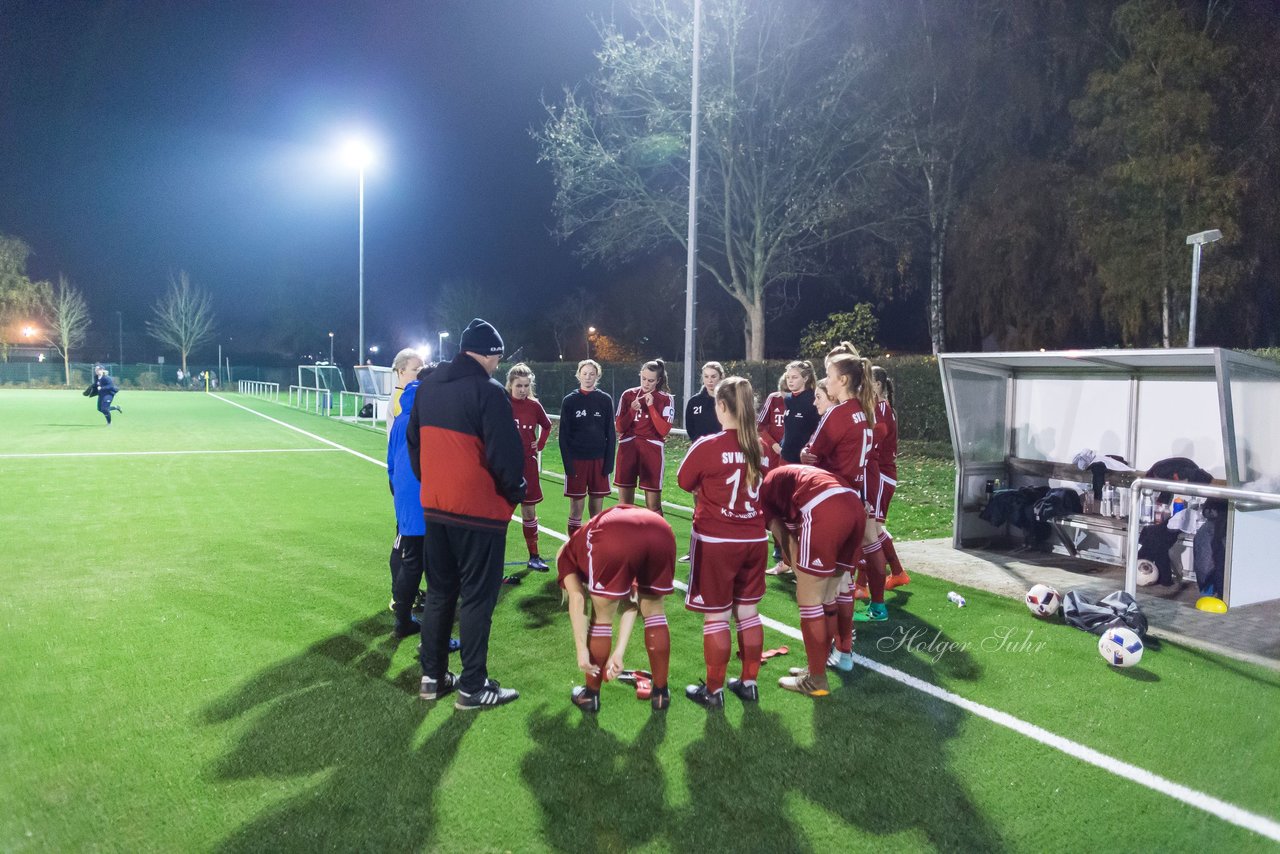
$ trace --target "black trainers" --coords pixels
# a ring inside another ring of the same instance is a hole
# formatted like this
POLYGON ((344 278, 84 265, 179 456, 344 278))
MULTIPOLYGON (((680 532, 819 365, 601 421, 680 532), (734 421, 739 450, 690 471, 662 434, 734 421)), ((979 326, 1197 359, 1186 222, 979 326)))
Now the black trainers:
POLYGON ((759 696, 758 685, 754 682, 745 682, 737 678, 729 679, 727 687, 744 702, 758 702, 759 696))
POLYGON ((433 701, 444 695, 453 691, 456 687, 456 675, 451 672, 447 672, 441 681, 424 676, 422 677, 419 697, 423 700, 433 701))
POLYGON ((723 708, 724 702, 723 690, 709 691, 704 682, 697 685, 688 685, 685 692, 687 698, 709 709, 718 709, 723 708))
POLYGON ((670 706, 671 700, 669 688, 665 686, 661 688, 655 687, 651 689, 650 699, 651 703, 652 710, 664 711, 670 706))
POLYGON ((455 708, 461 710, 477 710, 494 708, 514 701, 519 698, 519 693, 512 689, 502 689, 497 681, 489 679, 481 689, 469 694, 459 690, 455 704, 455 708))
POLYGON ((526 566, 529 570, 541 572, 545 572, 549 571, 549 566, 543 558, 535 555, 529 559, 526 566))
POLYGON ((421 630, 420 624, 416 622, 411 622, 407 624, 396 623, 391 634, 397 639, 401 639, 420 634, 421 630))
POLYGON ((585 712, 598 712, 600 707, 600 693, 585 686, 577 686, 572 691, 571 696, 571 700, 575 706, 585 712))

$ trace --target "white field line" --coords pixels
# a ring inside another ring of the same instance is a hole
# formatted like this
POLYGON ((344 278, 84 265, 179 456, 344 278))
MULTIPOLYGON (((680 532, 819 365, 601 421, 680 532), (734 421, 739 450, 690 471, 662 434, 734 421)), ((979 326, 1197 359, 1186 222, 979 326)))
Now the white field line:
MULTIPOLYGON (((1127 762, 1112 757, 1006 713, 963 697, 894 668, 855 654, 855 662, 860 666, 1020 734, 1040 744, 1046 744, 1074 758, 1193 807, 1229 823, 1280 843, 1280 821, 1254 813, 1210 795, 1175 782, 1127 762)), ((385 467, 383 463, 245 407, 240 408, 385 467)), ((792 639, 802 640, 800 629, 761 615, 762 624, 792 639)), ((564 533, 539 525, 538 530, 562 541, 568 540, 564 533)), ((676 580, 676 586, 687 592, 687 586, 676 580)), ((513 515, 512 520, 519 523, 521 517, 513 515)))
POLYGON ((307 431, 259 412, 241 404, 237 403, 217 394, 208 395, 215 399, 231 405, 312 439, 377 465, 385 469, 386 465, 385 460, 379 460, 307 431))
POLYGON ((334 448, 281 448, 277 449, 230 449, 208 450, 170 450, 103 452, 64 452, 0 454, 0 459, 83 457, 147 456, 208 455, 233 454, 312 453, 336 453, 340 449, 334 448))

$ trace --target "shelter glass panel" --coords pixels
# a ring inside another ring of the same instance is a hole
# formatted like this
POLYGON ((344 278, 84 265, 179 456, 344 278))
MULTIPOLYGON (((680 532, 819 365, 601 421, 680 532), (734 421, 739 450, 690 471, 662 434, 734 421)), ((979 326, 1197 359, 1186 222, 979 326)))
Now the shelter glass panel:
POLYGON ((1115 454, 1127 457, 1127 440, 1130 415, 1130 382, 1127 377, 1035 376, 1018 376, 1015 383, 1014 455, 1024 459, 1070 462, 1079 450, 1089 448, 1100 454, 1115 454))
POLYGON ((1007 452, 1006 437, 1009 429, 1005 419, 1008 377, 956 367, 951 370, 951 389, 958 443, 957 452, 963 460, 971 462, 1002 462, 1007 452))
POLYGON ((1137 436, 1134 467, 1144 471, 1159 460, 1174 457, 1187 457, 1217 478, 1225 478, 1223 434, 1216 376, 1144 378, 1139 381, 1137 436))

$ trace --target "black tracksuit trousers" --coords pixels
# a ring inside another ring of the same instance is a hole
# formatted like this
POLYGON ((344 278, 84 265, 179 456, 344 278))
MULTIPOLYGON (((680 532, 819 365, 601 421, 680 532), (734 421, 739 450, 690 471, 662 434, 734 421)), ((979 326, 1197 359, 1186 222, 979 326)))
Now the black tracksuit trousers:
POLYGON ((454 620, 458 616, 462 667, 458 684, 459 691, 470 694, 480 690, 487 680, 487 653, 492 617, 501 585, 507 531, 485 531, 440 523, 427 519, 425 541, 427 590, 423 614, 421 663, 424 676, 440 680, 448 669, 448 646, 454 620))

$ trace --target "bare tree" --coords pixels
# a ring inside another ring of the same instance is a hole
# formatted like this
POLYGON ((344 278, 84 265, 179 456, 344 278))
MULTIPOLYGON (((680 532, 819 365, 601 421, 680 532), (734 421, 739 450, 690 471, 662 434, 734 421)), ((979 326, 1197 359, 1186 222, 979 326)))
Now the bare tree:
MULTIPOLYGON (((871 228, 871 189, 865 179, 880 157, 873 119, 859 82, 865 71, 863 53, 849 33, 839 3, 779 3, 774 0, 719 0, 706 6, 700 91, 703 135, 700 141, 699 266, 742 307, 746 355, 753 360, 764 357, 766 317, 786 283, 822 271, 820 248, 858 230, 871 228)), ((600 69, 578 90, 566 90, 562 104, 547 104, 548 120, 535 134, 556 182, 557 236, 578 239, 583 258, 618 264, 667 245, 686 245, 692 24, 691 3, 672 0, 632 0, 637 36, 613 24, 601 25, 600 69)))
POLYGON ((69 362, 72 349, 80 347, 84 342, 87 330, 91 324, 91 317, 83 296, 64 275, 60 275, 58 284, 45 299, 45 308, 50 320, 46 342, 62 357, 64 364, 64 384, 70 385, 69 362))
POLYGON ((171 277, 169 290, 153 307, 154 318, 147 322, 148 333, 159 342, 172 347, 180 353, 182 370, 186 373, 188 355, 194 349, 212 338, 215 319, 211 296, 201 288, 192 284, 186 271, 180 271, 176 280, 171 277))

